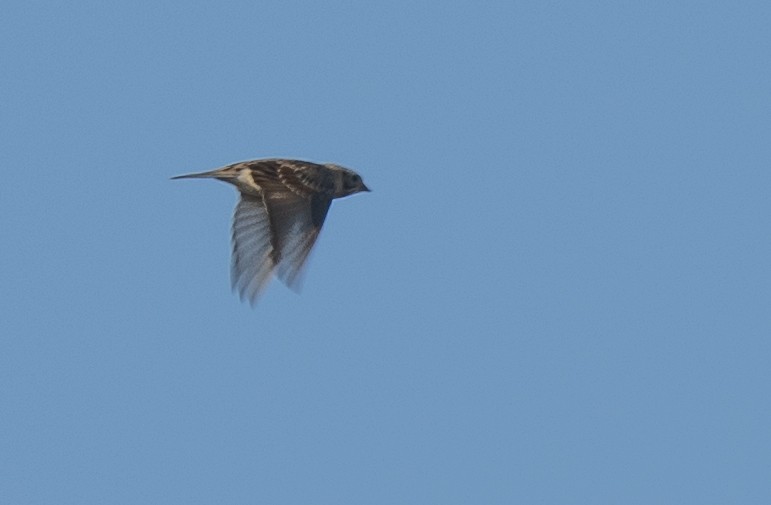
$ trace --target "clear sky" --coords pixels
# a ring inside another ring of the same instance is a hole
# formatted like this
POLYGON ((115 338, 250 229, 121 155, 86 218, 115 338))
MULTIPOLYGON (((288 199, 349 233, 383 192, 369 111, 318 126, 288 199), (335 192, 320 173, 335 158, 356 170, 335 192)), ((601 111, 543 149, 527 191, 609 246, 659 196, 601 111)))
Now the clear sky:
POLYGON ((0 232, 0 504, 594 504, 771 503, 771 197, 771 5, 767 2, 544 2, 167 2, 4 2, 0 22, 0 232), (254 310, 229 291, 230 220, 237 195, 227 184, 205 180, 170 181, 169 177, 260 157, 293 157, 354 167, 374 191, 334 201, 299 295, 275 281, 254 310))

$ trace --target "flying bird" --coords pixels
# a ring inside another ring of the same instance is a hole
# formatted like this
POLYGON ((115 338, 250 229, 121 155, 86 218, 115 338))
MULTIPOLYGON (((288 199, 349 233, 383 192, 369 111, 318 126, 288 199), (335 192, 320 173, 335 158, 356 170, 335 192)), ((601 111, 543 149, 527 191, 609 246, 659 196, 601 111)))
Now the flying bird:
POLYGON ((321 164, 306 161, 285 159, 261 159, 232 164, 212 171, 176 176, 171 179, 196 178, 214 178, 234 185, 241 195, 235 209, 232 226, 231 284, 242 299, 254 304, 274 274, 284 283, 295 291, 299 290, 303 268, 318 236, 333 199, 369 190, 359 175, 352 170, 331 163, 321 164))

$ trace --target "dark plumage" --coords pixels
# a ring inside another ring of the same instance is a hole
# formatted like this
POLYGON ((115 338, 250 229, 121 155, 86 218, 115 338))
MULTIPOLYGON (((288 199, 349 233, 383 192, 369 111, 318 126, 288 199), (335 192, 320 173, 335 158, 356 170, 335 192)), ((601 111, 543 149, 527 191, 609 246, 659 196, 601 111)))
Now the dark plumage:
POLYGON ((172 179, 191 178, 214 178, 233 184, 241 195, 234 214, 232 229, 232 247, 231 280, 233 289, 238 291, 242 300, 247 298, 253 305, 274 273, 292 289, 299 290, 303 268, 318 236, 333 199, 369 190, 355 171, 333 164, 319 164, 305 161, 282 159, 263 159, 236 163, 208 172, 177 176, 172 179))

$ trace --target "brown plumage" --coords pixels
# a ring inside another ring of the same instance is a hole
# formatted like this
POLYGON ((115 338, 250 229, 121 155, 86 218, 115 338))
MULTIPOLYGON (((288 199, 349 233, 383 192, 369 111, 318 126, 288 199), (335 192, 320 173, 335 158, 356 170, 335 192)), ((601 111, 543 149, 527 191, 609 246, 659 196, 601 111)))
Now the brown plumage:
POLYGON ((232 245, 231 280, 233 289, 238 291, 242 300, 247 299, 254 304, 274 273, 290 288, 298 291, 304 266, 318 236, 333 199, 369 190, 358 174, 351 170, 334 164, 319 164, 305 161, 282 159, 264 159, 236 163, 208 172, 177 176, 172 179, 191 178, 215 178, 234 185, 241 195, 234 213, 232 229, 232 245))

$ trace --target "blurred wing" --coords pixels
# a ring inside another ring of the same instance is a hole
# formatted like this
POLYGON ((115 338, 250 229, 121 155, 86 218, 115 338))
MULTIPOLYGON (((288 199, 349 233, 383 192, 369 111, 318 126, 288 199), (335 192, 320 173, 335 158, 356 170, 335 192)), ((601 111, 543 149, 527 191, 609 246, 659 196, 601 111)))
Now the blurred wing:
POLYGON ((235 210, 232 227, 232 246, 231 279, 232 288, 238 291, 241 300, 248 299, 253 306, 260 294, 267 285, 275 265, 272 255, 273 248, 271 234, 271 223, 263 199, 259 196, 242 194, 235 210))
POLYGON ((324 195, 316 194, 306 198, 288 191, 264 194, 273 233, 273 261, 277 266, 277 275, 287 286, 296 291, 300 289, 303 268, 318 236, 331 203, 331 197, 324 195))

